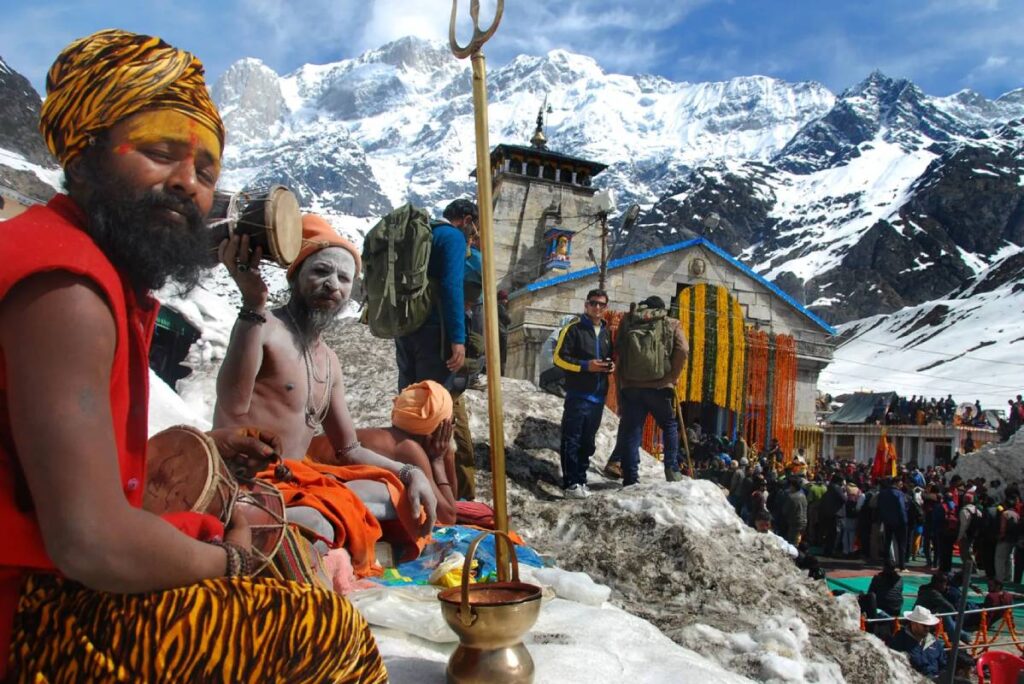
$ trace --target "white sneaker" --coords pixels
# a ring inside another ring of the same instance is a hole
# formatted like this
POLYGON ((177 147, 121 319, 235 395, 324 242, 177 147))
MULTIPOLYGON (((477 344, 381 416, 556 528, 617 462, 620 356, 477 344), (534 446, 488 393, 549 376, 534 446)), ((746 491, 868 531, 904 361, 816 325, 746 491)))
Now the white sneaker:
POLYGON ((585 483, 581 485, 579 486, 581 486, 584 493, 585 497, 589 497, 592 493, 587 484, 585 483))
POLYGON ((564 491, 564 498, 569 499, 582 499, 587 498, 588 494, 584 487, 580 485, 573 485, 564 491))

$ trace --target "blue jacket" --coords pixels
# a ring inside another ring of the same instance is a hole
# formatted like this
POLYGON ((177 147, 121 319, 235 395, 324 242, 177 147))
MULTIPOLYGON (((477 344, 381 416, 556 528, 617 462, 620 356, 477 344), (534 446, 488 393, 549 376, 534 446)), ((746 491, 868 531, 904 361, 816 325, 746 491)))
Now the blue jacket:
POLYGON ((431 253, 428 264, 428 275, 439 287, 439 306, 432 309, 426 323, 437 325, 442 319, 449 344, 466 344, 464 296, 463 290, 467 249, 467 243, 463 232, 447 223, 434 225, 431 253), (438 317, 438 307, 442 316, 438 317))
POLYGON ((908 521, 905 496, 902 491, 893 487, 881 489, 878 495, 878 508, 879 518, 882 523, 891 527, 898 525, 907 525, 908 521))
POLYGON ((933 677, 939 674, 946 667, 947 659, 943 641, 935 639, 926 647, 909 633, 904 627, 890 640, 889 647, 895 651, 906 653, 913 668, 920 673, 929 677, 933 677))

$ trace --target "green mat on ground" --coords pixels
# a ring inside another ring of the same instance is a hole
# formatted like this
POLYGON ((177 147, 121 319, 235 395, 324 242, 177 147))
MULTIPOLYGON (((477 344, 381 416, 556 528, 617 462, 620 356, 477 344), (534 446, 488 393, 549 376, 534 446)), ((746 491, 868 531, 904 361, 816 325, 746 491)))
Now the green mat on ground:
MULTIPOLYGON (((827 583, 830 590, 858 594, 867 592, 871 580, 870 576, 835 579, 826 576, 827 583)), ((928 582, 931 577, 924 575, 903 575, 903 611, 909 611, 913 608, 920 586, 928 582)), ((980 605, 984 599, 984 595, 971 591, 968 596, 968 601, 980 605)), ((1016 624, 1024 624, 1024 608, 1016 608, 1013 612, 1016 624)), ((988 583, 983 579, 976 579, 971 583, 985 591, 988 583)), ((1017 602, 1024 602, 1023 599, 1017 602)))

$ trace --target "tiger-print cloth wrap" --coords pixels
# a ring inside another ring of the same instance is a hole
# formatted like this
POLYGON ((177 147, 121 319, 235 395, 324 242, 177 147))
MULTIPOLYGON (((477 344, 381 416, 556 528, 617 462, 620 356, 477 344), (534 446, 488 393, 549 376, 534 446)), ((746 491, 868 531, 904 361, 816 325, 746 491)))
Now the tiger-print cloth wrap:
POLYGON ((210 683, 386 683, 387 674, 367 623, 348 601, 336 594, 294 583, 266 578, 219 578, 176 590, 130 595, 97 592, 51 575, 35 575, 26 580, 20 599, 11 646, 11 681, 54 684, 79 684, 85 682, 210 683))

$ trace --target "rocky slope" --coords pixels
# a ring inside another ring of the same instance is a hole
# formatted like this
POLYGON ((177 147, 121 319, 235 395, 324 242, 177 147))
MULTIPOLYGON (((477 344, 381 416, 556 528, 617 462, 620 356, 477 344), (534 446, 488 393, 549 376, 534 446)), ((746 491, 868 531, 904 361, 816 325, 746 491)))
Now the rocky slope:
POLYGON ((697 233, 734 252, 829 321, 839 322, 892 311, 943 296, 1024 243, 1024 117, 1024 111, 1011 94, 994 102, 970 97, 970 106, 927 96, 909 82, 873 73, 863 82, 843 93, 826 115, 802 128, 770 162, 726 162, 693 171, 643 217, 630 235, 622 236, 615 252, 622 254, 653 248, 697 233))
POLYGON ((41 100, 27 78, 11 69, 0 57, 0 186, 30 198, 42 200, 48 199, 55 191, 53 184, 58 174, 57 164, 49 152, 38 129, 41 100))
POLYGON ((1024 391, 1019 380, 1019 371, 1024 365, 1020 354, 1024 337, 1016 322, 1024 309, 1024 252, 1017 251, 1004 256, 946 296, 888 314, 875 315, 839 327, 841 342, 834 355, 834 362, 820 375, 819 388, 834 395, 858 389, 895 390, 901 394, 943 397, 950 394, 959 401, 980 400, 985 408, 1005 409, 1007 400, 1024 391))

